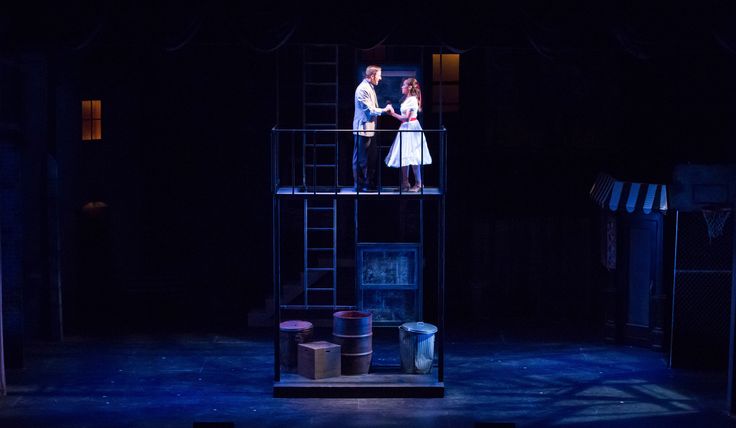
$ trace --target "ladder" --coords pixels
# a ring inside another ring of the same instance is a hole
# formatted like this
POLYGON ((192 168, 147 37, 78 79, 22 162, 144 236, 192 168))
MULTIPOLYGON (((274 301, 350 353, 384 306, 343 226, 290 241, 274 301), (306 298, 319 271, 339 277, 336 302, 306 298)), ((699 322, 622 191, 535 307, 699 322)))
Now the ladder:
POLYGON ((304 204, 304 271, 303 280, 304 308, 324 308, 337 309, 337 201, 334 197, 332 200, 312 201, 305 199, 304 204))
MULTIPOLYGON (((302 50, 303 59, 302 112, 302 121, 303 129, 338 129, 338 120, 339 76, 338 61, 339 49, 337 45, 303 45, 302 50)), ((305 191, 332 190, 337 189, 339 168, 338 155, 338 133, 312 133, 305 131, 302 136, 302 185, 305 191)))
MULTIPOLYGON (((337 300, 337 203, 336 199, 317 201, 306 198, 304 202, 304 251, 303 304, 305 309, 338 309, 337 300)), ((337 45, 303 45, 303 107, 302 116, 304 129, 338 129, 338 62, 339 50, 337 45)), ((336 190, 338 186, 338 133, 310 133, 306 130, 303 134, 302 152, 303 156, 302 183, 305 191, 336 190)))

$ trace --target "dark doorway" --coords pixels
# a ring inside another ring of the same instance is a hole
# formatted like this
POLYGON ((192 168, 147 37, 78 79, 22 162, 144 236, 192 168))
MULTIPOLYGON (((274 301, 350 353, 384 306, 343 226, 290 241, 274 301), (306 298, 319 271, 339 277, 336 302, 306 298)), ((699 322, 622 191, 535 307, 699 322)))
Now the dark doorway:
POLYGON ((658 270, 658 261, 661 256, 660 221, 661 215, 653 215, 649 217, 632 218, 628 232, 628 249, 626 283, 624 290, 626 295, 625 321, 624 326, 624 342, 645 346, 652 346, 652 328, 654 324, 652 318, 654 312, 653 299, 656 294, 656 290, 660 288, 658 270))

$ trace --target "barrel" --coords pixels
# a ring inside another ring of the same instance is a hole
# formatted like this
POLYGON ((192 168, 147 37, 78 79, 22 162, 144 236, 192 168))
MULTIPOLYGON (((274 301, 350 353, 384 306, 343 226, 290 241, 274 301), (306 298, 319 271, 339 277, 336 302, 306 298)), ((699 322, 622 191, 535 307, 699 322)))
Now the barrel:
POLYGON ((310 322, 298 320, 288 320, 280 323, 279 342, 281 371, 295 373, 297 369, 298 345, 302 343, 307 343, 312 341, 313 331, 313 326, 310 322))
POLYGON ((353 375, 366 374, 369 372, 372 355, 372 314, 368 312, 354 311, 341 311, 333 313, 333 342, 341 346, 341 373, 344 375, 353 375))

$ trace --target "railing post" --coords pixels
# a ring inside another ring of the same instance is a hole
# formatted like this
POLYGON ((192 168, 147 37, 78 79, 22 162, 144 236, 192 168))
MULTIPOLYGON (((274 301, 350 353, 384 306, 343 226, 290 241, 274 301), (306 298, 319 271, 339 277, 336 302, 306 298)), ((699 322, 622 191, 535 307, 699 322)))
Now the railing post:
POLYGON ((339 155, 340 131, 336 129, 334 138, 335 144, 335 187, 334 193, 337 194, 339 191, 339 155))
POLYGON ((277 126, 272 129, 271 138, 271 185, 273 193, 278 193, 281 184, 280 169, 280 133, 277 126))
POLYGON ((295 167, 296 169, 295 160, 295 131, 292 130, 291 135, 291 178, 292 194, 294 194, 296 185, 296 178, 295 173, 296 175, 295 167))
MULTIPOLYGON (((421 186, 419 190, 422 195, 424 192, 424 173, 423 168, 424 162, 423 164, 424 157, 423 159, 424 146, 425 136, 423 130, 421 131, 416 131, 420 133, 419 138, 420 136, 420 161, 417 170, 418 171, 422 181, 421 186)), ((418 179, 415 177, 415 181, 418 179)))
MULTIPOLYGON (((398 130, 399 142, 399 167, 400 177, 399 194, 403 194, 402 187, 404 183, 403 167, 403 133, 401 129, 398 130)), ((407 181, 408 179, 408 170, 407 172, 407 181)))
POLYGON ((377 184, 377 191, 380 196, 382 188, 382 176, 381 159, 380 161, 381 155, 381 133, 374 133, 374 137, 376 141, 376 147, 375 149, 377 154, 375 159, 376 164, 374 166, 375 170, 374 170, 378 177, 377 184))
MULTIPOLYGON (((312 134, 312 175, 313 181, 312 185, 313 189, 313 192, 316 196, 317 190, 317 171, 318 167, 317 156, 317 150, 316 141, 317 131, 315 130, 312 134)), ((306 162, 306 158, 304 161, 306 162)))

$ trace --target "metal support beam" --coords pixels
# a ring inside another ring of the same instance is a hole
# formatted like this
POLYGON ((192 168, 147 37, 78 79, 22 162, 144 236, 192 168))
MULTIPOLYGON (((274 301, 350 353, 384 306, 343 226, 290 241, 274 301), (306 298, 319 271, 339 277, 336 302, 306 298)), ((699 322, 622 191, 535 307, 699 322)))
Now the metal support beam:
POLYGON ((272 245, 273 257, 273 290, 274 312, 274 381, 278 382, 280 378, 280 287, 280 200, 273 197, 273 211, 272 215, 273 229, 273 240, 272 245))
POLYGON ((729 341, 728 376, 727 395, 727 400, 729 408, 729 413, 736 416, 736 231, 731 236, 732 242, 732 263, 731 267, 732 271, 731 289, 729 341))
POLYGON ((0 235, 0 395, 4 396, 7 395, 6 379, 5 374, 4 352, 3 333, 3 313, 2 294, 3 290, 2 283, 2 248, 1 244, 2 240, 0 235))

